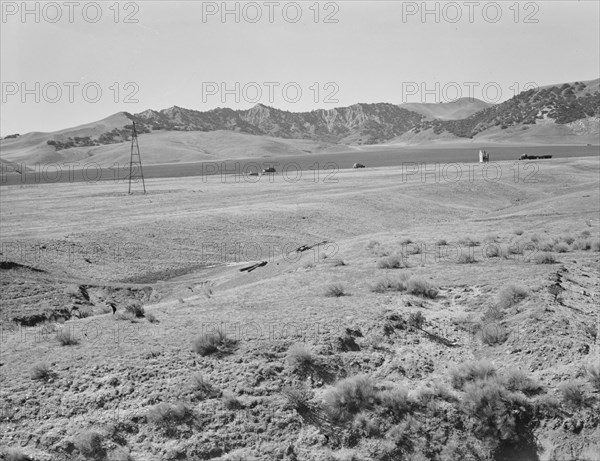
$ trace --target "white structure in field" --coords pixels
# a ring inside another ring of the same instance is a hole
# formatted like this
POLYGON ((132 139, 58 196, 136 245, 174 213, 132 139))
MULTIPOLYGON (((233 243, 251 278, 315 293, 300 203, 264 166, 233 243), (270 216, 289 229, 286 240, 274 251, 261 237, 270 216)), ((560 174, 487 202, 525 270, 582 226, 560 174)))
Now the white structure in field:
POLYGON ((489 162, 489 153, 488 153, 484 150, 480 150, 479 153, 479 162, 481 163, 485 163, 489 162))

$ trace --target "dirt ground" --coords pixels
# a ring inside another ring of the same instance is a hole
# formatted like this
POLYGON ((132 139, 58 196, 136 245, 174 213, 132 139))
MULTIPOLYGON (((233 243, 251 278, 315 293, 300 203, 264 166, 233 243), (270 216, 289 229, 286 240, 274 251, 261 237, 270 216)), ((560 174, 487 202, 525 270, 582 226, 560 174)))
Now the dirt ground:
POLYGON ((296 182, 282 176, 159 179, 146 181, 147 194, 127 194, 127 184, 114 182, 12 186, 1 188, 1 396, 0 445, 14 448, 37 460, 74 459, 232 459, 284 460, 455 459, 590 460, 599 458, 599 394, 587 378, 586 367, 598 361, 598 318, 600 302, 600 224, 599 157, 460 166, 429 164, 419 172, 398 167, 339 171, 333 178, 306 170, 296 182), (475 418, 464 416, 461 389, 450 390, 454 397, 440 402, 445 417, 422 402, 424 393, 441 385, 451 389, 451 369, 469 360, 489 360, 501 375, 514 368, 527 372, 543 387, 541 398, 563 401, 562 385, 573 380, 581 384, 585 403, 575 407, 562 404, 555 414, 535 417, 536 453, 492 454, 488 440, 469 425, 475 418), (358 417, 347 427, 315 422, 286 399, 287 388, 304 386, 312 391, 311 404, 320 407, 337 381, 364 373, 381 389, 401 385, 408 389, 417 409, 402 420, 393 422, 369 408, 360 415, 379 421, 379 430, 356 429, 358 417), (386 277, 395 279, 405 272, 438 287, 435 297, 372 288, 386 277), (162 402, 186 405, 194 414, 167 430, 153 423, 149 412, 162 402), (229 339, 215 353, 202 356, 192 349, 196 338, 222 330, 229 339), (502 290, 511 285, 522 286, 528 294, 490 320, 502 290), (319 366, 306 374, 294 367, 289 348, 303 343, 319 366), (126 305, 142 302, 147 318, 126 318, 126 305), (394 255, 409 267, 380 269, 381 261, 394 255), (44 362, 52 372, 42 379, 32 379, 32 367, 44 362), (67 329, 78 344, 61 346, 57 336, 67 329), (483 339, 486 330, 501 331, 502 340, 492 343, 483 339), (200 373, 213 390, 203 393, 193 378, 200 373), (398 426, 413 438, 398 449, 398 426), (405 323, 418 312, 425 318, 418 328, 405 323), (464 442, 472 448, 450 452, 447 447, 464 442), (550 253, 556 262, 538 265, 537 260, 550 253), (381 450, 392 439, 397 444, 386 456, 381 450), (325 296, 335 286, 344 291, 344 296, 325 296), (251 271, 239 271, 263 260, 268 263, 251 271), (98 433, 98 445, 89 442, 89 433, 98 433), (492 255, 495 248, 505 251, 505 258, 492 255), (301 252, 295 249, 318 244, 301 252))

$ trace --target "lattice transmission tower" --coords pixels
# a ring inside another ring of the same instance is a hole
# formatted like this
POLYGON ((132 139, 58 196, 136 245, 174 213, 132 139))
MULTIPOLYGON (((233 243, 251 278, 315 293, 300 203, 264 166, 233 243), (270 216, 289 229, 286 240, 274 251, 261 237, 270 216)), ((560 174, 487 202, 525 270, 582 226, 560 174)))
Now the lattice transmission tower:
POLYGON ((130 169, 129 167, 129 189, 128 193, 131 194, 131 186, 132 180, 137 180, 135 179, 141 178, 143 187, 144 195, 146 192, 145 183, 143 173, 140 150, 139 148, 137 132, 135 122, 133 122, 133 130, 131 142, 130 169), (139 165, 139 175, 136 173, 139 165))

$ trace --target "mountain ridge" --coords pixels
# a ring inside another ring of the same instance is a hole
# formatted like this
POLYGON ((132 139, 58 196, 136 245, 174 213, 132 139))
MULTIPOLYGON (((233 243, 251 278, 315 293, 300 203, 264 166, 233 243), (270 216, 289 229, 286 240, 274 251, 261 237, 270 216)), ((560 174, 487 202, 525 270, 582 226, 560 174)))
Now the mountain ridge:
POLYGON ((490 105, 480 100, 463 98, 449 103, 427 104, 356 103, 350 106, 327 109, 316 109, 309 112, 290 112, 259 103, 248 109, 217 108, 203 112, 174 105, 162 110, 147 109, 137 114, 119 112, 99 121, 50 133, 34 132, 2 139, 2 161, 37 161, 50 162, 95 157, 99 153, 113 150, 103 147, 130 141, 134 122, 140 136, 152 135, 147 142, 158 141, 165 154, 165 161, 170 161, 170 149, 176 144, 177 132, 228 132, 265 138, 263 142, 256 143, 243 136, 194 136, 185 138, 185 159, 192 158, 195 151, 201 158, 207 150, 218 150, 215 140, 222 139, 234 155, 246 151, 242 146, 232 147, 235 142, 257 146, 260 152, 254 155, 270 155, 276 139, 298 141, 293 148, 289 142, 283 150, 314 152, 343 147, 379 145, 406 145, 477 140, 496 142, 552 143, 597 143, 600 130, 600 79, 583 82, 579 81, 527 90, 500 104, 490 105), (465 110, 472 113, 463 119, 451 118, 465 110), (170 132, 173 136, 157 135, 170 132))

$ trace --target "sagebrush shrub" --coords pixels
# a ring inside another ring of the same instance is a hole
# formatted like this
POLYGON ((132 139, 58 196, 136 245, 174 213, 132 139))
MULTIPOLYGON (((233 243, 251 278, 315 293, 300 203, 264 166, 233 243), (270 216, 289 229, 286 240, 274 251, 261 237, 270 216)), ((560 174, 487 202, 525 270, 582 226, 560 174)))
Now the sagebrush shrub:
POLYGON ((508 308, 519 302, 524 299, 528 296, 529 292, 526 287, 521 285, 511 284, 502 289, 498 294, 497 300, 500 307, 504 308, 508 308))
POLYGON ((487 324, 482 326, 480 333, 482 342, 490 346, 494 346, 499 344, 503 344, 509 337, 509 331, 500 324, 496 323, 497 324, 487 324))
POLYGON ((372 292, 381 293, 388 291, 406 291, 406 286, 405 282, 399 279, 393 279, 389 277, 379 279, 374 285, 373 284, 370 288, 372 292))
POLYGON ((463 402, 468 413, 477 419, 476 432, 496 443, 507 441, 514 445, 531 440, 531 434, 527 427, 528 422, 533 416, 533 409, 525 397, 509 391, 496 379, 484 379, 465 383, 463 402))
POLYGON ((493 304, 486 309, 482 315, 482 321, 485 325, 497 322, 503 319, 505 314, 498 304, 493 304))
POLYGON ((378 394, 378 399, 381 405, 384 409, 392 414, 395 418, 400 419, 404 417, 411 410, 411 401, 409 400, 408 391, 405 387, 398 386, 391 389, 380 391, 378 394))
POLYGON ((108 455, 107 461, 134 461, 130 454, 130 453, 126 448, 122 447, 118 447, 108 455))
POLYGON ((573 236, 569 235, 568 236, 564 236, 561 238, 563 242, 564 242, 568 245, 571 245, 575 240, 575 238, 573 236))
POLYGON ((518 391, 528 396, 531 396, 539 393, 542 389, 541 385, 534 380, 525 372, 519 369, 510 369, 507 371, 503 372, 502 377, 503 382, 508 390, 514 392, 518 391))
POLYGON ((483 360, 478 361, 471 361, 465 362, 450 370, 450 374, 452 386, 457 389, 462 389, 465 383, 473 381, 495 376, 496 374, 496 368, 491 362, 483 360))
POLYGON ((486 258, 501 257, 502 255, 502 249, 500 245, 498 244, 489 244, 484 247, 483 253, 486 258))
POLYGON ((428 281, 420 277, 416 276, 410 277, 406 283, 406 289, 408 293, 419 296, 427 297, 433 299, 437 297, 438 293, 438 289, 428 281))
POLYGON ((156 316, 151 312, 146 312, 145 315, 146 320, 147 320, 151 323, 157 323, 159 322, 156 316))
POLYGON ((171 429, 178 425, 185 423, 193 416, 193 411, 187 404, 179 402, 173 404, 165 402, 162 402, 150 409, 146 416, 148 422, 154 425, 164 428, 171 429))
POLYGON ((580 238, 574 242, 573 247, 574 249, 583 250, 590 250, 592 245, 591 239, 587 238, 580 238))
POLYGON ((352 423, 352 430, 360 436, 371 437, 380 435, 380 421, 378 418, 374 417, 366 412, 362 412, 357 414, 352 423))
POLYGON ((75 439, 74 443, 79 452, 85 457, 96 459, 103 459, 107 453, 102 446, 103 438, 99 433, 92 431, 87 431, 82 433, 75 439))
POLYGON ((559 253, 565 253, 569 251, 569 245, 564 242, 560 242, 560 243, 555 244, 553 248, 553 251, 559 253))
POLYGON ((308 386, 290 386, 282 389, 282 394, 286 399, 288 404, 301 415, 307 415, 313 412, 310 405, 310 401, 313 397, 313 392, 308 386))
POLYGON ((144 317, 145 313, 142 303, 138 301, 132 301, 125 306, 125 311, 128 313, 132 314, 135 318, 140 318, 144 317))
POLYGON ((550 253, 546 252, 536 254, 534 260, 537 264, 553 264, 556 262, 556 258, 550 253))
POLYGON ((363 375, 356 376, 344 379, 336 384, 335 387, 326 392, 324 398, 326 405, 326 410, 330 418, 334 422, 343 422, 347 421, 360 411, 372 408, 376 401, 377 393, 371 379, 363 375))
POLYGON ((137 318, 134 313, 125 311, 123 312, 117 312, 115 316, 115 320, 122 321, 129 321, 133 323, 137 323, 137 318))
POLYGON ((600 391, 600 364, 596 363, 595 363, 588 366, 586 371, 590 382, 594 388, 598 391, 600 391))
POLYGON ((296 343, 291 346, 288 350, 287 355, 287 360, 290 365, 295 369, 301 371, 305 371, 311 368, 314 364, 315 360, 311 352, 307 346, 301 343, 296 343))

